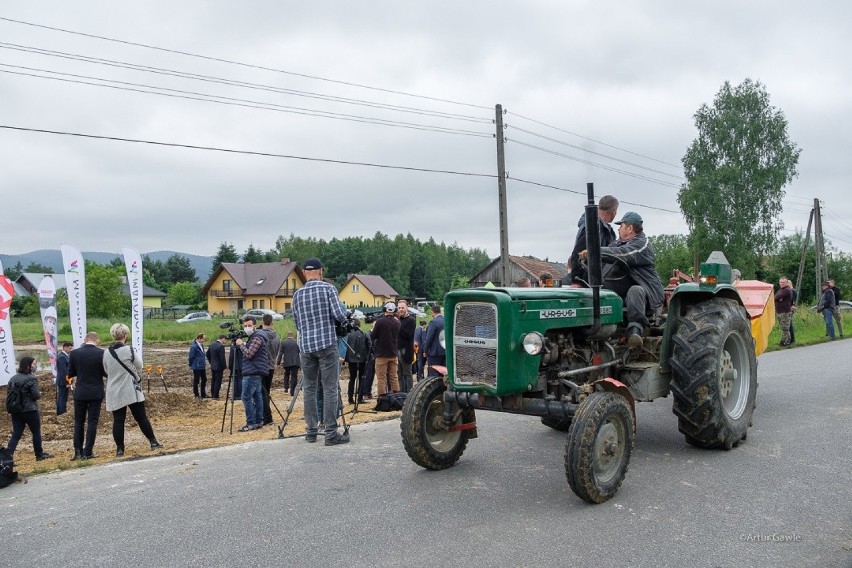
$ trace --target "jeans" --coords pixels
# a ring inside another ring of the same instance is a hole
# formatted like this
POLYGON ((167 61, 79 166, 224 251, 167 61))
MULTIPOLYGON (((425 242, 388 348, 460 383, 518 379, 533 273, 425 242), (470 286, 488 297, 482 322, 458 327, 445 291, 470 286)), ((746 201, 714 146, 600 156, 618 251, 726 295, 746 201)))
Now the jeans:
POLYGON ((323 411, 326 430, 325 431, 326 438, 333 438, 337 433, 336 416, 340 402, 339 391, 339 356, 336 345, 314 352, 300 354, 303 377, 302 381, 304 394, 304 414, 306 422, 306 430, 308 434, 316 434, 318 422, 316 402, 318 386, 321 382, 324 394, 323 411))
POLYGON ((41 430, 41 420, 39 412, 36 410, 17 413, 10 413, 12 425, 12 435, 8 444, 8 450, 14 452, 22 436, 25 426, 28 426, 32 434, 34 451, 36 457, 40 456, 43 452, 41 430))
POLYGON ((246 424, 250 426, 262 425, 263 421, 263 405, 261 385, 261 375, 243 375, 242 380, 242 401, 244 405, 246 417, 246 424))
POLYGON ((835 331, 834 327, 833 314, 832 310, 826 308, 822 310, 822 314, 824 318, 826 328, 826 332, 827 336, 834 340, 835 336, 835 331))
POLYGON ((87 456, 92 455, 93 447, 96 439, 97 429, 102 402, 102 399, 92 400, 80 400, 74 399, 74 435, 73 442, 75 451, 87 456), (84 442, 84 430, 85 432, 85 445, 84 442))

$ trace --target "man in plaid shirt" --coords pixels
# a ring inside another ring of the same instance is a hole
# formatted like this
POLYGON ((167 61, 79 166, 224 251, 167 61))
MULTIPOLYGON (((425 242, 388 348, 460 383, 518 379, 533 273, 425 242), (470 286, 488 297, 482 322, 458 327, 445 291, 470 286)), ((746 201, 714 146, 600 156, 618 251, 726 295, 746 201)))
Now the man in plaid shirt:
POLYGON ((317 441, 317 390, 321 380, 324 395, 323 412, 325 427, 325 446, 349 443, 349 434, 338 433, 336 420, 339 402, 339 359, 335 329, 335 322, 343 322, 347 316, 342 308, 335 287, 323 280, 323 263, 314 257, 306 261, 303 267, 307 283, 293 294, 293 311, 300 351, 301 366, 303 371, 304 413, 306 424, 306 440, 312 443, 317 441))

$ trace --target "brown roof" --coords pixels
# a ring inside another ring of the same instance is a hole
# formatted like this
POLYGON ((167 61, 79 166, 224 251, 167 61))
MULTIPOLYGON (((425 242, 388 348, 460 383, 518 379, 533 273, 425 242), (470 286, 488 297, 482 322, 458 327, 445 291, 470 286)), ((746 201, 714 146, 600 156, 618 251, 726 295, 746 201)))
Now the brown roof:
POLYGON ((273 295, 283 286, 294 270, 303 282, 304 277, 296 262, 292 261, 286 262, 254 263, 221 263, 212 274, 202 289, 202 294, 206 295, 215 280, 223 270, 231 276, 237 286, 244 291, 244 295, 273 295))
POLYGON ((545 272, 550 273, 556 279, 565 278, 568 274, 568 270, 566 264, 552 262, 545 260, 540 260, 534 257, 526 256, 510 256, 510 260, 534 276, 538 278, 545 272))
POLYGON ((375 275, 353 274, 344 286, 345 288, 349 281, 355 278, 361 282, 373 296, 393 297, 398 296, 398 292, 389 285, 381 276, 375 275))

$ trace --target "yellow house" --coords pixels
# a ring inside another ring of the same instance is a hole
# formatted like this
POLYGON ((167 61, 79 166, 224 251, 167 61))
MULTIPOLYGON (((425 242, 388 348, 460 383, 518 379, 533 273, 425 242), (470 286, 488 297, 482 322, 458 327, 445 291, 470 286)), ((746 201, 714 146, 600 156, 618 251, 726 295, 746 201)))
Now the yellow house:
POLYGON ((304 274, 294 261, 284 257, 280 262, 264 263, 220 263, 200 291, 207 297, 209 313, 237 314, 240 310, 262 308, 281 313, 292 307, 292 299, 294 292, 305 284, 304 274))
POLYGON ((338 294, 339 298, 348 308, 371 307, 378 307, 389 301, 396 301, 398 294, 382 277, 375 275, 353 274, 346 282, 338 294))

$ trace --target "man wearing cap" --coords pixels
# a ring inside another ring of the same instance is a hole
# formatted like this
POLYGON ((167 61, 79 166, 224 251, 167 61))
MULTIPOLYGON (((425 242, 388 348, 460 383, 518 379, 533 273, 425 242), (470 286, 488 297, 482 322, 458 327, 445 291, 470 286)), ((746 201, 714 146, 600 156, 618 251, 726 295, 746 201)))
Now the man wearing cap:
POLYGON ((833 320, 833 310, 835 306, 835 297, 830 285, 830 281, 822 282, 822 293, 816 310, 823 315, 826 329, 826 336, 833 340, 835 337, 835 330, 833 320))
POLYGON ((396 316, 396 305, 392 302, 388 302, 384 305, 383 316, 374 323, 371 335, 375 359, 375 377, 377 385, 377 392, 380 397, 387 392, 389 382, 391 391, 395 393, 400 389, 397 372, 398 366, 398 342, 400 323, 396 316))
MULTIPOLYGON (((632 350, 642 346, 642 332, 650 324, 646 314, 654 312, 663 305, 664 291, 655 267, 655 257, 651 245, 643 231, 643 220, 639 214, 631 211, 626 213, 617 223, 619 239, 611 246, 601 248, 601 261, 605 264, 603 272, 604 280, 603 287, 616 292, 624 299, 628 323, 626 335, 628 345, 632 350)), ((581 258, 587 257, 587 251, 580 251, 581 258)))
MULTIPOLYGON (((580 262, 580 252, 587 249, 587 242, 585 220, 585 214, 582 214, 578 222, 578 229, 573 249, 567 266, 571 271, 571 287, 583 287, 587 285, 588 277, 587 271, 580 262)), ((618 199, 611 195, 606 195, 600 198, 598 206, 599 218, 598 226, 600 237, 600 247, 607 247, 617 240, 615 233, 610 225, 616 217, 619 204, 618 199)))
POLYGON ((316 257, 305 261, 303 268, 307 283, 293 294, 293 313, 298 335, 301 365, 303 371, 304 413, 306 424, 306 441, 316 443, 318 421, 316 404, 318 384, 322 385, 324 396, 323 412, 325 424, 325 446, 349 443, 349 434, 338 432, 335 418, 338 414, 339 396, 339 359, 334 322, 344 322, 347 316, 342 308, 335 287, 323 280, 323 265, 316 257))

